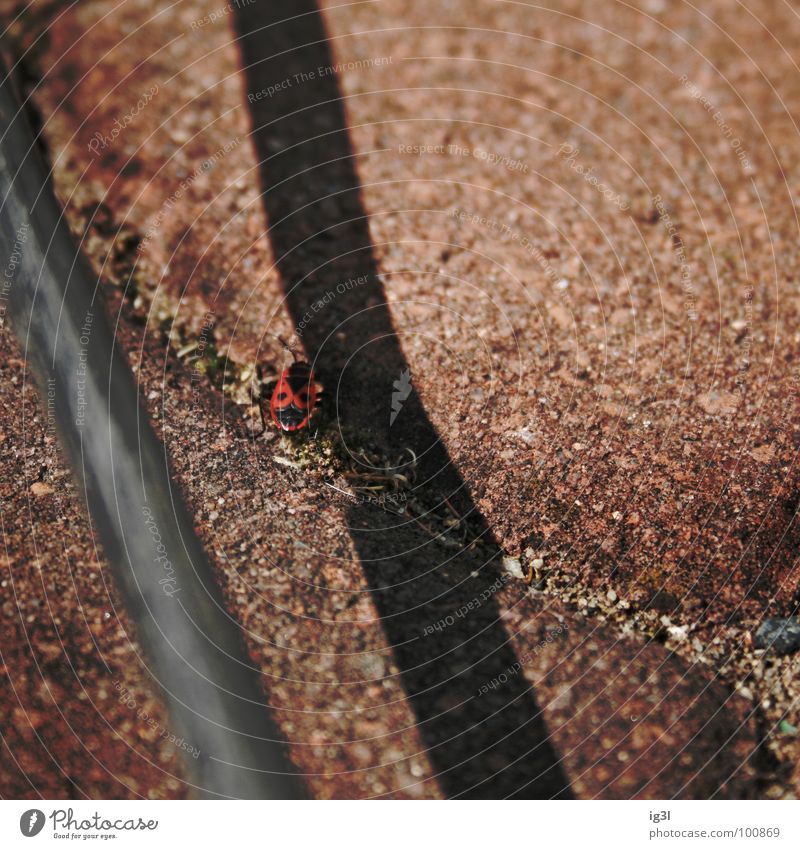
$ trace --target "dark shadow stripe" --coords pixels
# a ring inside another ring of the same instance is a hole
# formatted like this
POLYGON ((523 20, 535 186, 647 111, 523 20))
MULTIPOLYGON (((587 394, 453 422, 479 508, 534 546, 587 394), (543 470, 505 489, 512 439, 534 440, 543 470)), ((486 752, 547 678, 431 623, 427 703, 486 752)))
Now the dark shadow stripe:
POLYGON ((505 676, 507 682, 479 697, 479 690, 517 664, 492 593, 465 617, 455 613, 484 595, 496 577, 500 551, 414 392, 390 431, 389 414, 393 384, 407 367, 377 271, 334 63, 319 10, 312 0, 252 3, 234 11, 246 87, 245 101, 250 111, 270 237, 295 324, 339 282, 365 276, 367 281, 332 299, 305 328, 302 337, 309 358, 336 399, 339 425, 345 433, 355 432, 390 454, 410 445, 422 457, 419 495, 435 504, 445 496, 487 542, 478 555, 446 550, 408 524, 369 506, 352 507, 347 514, 353 538, 431 760, 447 796, 504 797, 518 793, 531 798, 567 797, 571 793, 533 694, 521 672, 505 676), (434 635, 424 636, 425 628, 452 615, 453 624, 434 635))

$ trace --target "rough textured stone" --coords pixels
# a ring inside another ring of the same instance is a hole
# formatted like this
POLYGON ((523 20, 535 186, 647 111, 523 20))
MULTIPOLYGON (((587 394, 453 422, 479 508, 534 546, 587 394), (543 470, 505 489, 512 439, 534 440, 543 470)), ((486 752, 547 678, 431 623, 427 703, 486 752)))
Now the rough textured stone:
POLYGON ((754 646, 759 649, 773 649, 780 654, 790 654, 800 650, 800 619, 794 617, 790 618, 774 618, 766 620, 758 629, 754 637, 754 646))
MULTIPOLYGON (((750 708, 768 730, 785 715, 797 726, 798 692, 788 657, 756 665, 747 640, 764 617, 793 612, 798 577, 796 347, 800 304, 795 291, 798 236, 790 187, 800 180, 797 20, 785 7, 764 0, 748 5, 752 18, 720 1, 693 8, 573 3, 568 14, 541 8, 444 0, 422 6, 385 2, 324 9, 341 88, 373 254, 416 391, 502 554, 517 558, 529 548, 544 563, 536 584, 578 637, 570 665, 555 657, 528 677, 578 795, 740 795, 751 765, 770 795, 791 794, 798 742, 770 732, 767 743, 778 767, 746 758, 753 748, 750 708), (640 698, 656 708, 638 728, 617 709, 640 698), (697 93, 717 110, 745 149, 745 164, 697 93), (730 738, 737 742, 700 770, 703 751, 730 738), (771 37, 752 38, 753 19, 761 20, 771 37), (590 170, 619 203, 586 178, 590 170), (391 56, 389 64, 345 63, 391 56), (597 624, 594 649, 583 636, 597 624)), ((308 172, 320 178, 278 198, 297 214, 290 256, 283 258, 268 232, 247 94, 229 19, 193 26, 208 10, 190 2, 154 14, 145 0, 129 0, 118 7, 102 1, 69 9, 31 59, 45 77, 35 96, 70 221, 103 278, 111 309, 233 611, 242 623, 294 756, 318 796, 437 795, 442 791, 403 685, 389 610, 414 611, 427 567, 447 558, 447 535, 430 528, 418 558, 405 558, 406 529, 384 536, 386 561, 369 567, 349 531, 377 521, 368 509, 351 510, 269 430, 254 440, 252 420, 222 397, 219 380, 196 380, 174 350, 199 339, 212 309, 214 348, 235 368, 281 366, 282 344, 303 317, 286 291, 310 271, 339 283, 347 262, 318 269, 332 254, 365 249, 363 228, 351 222, 316 240, 318 224, 351 211, 352 197, 338 198, 342 170, 308 172), (93 154, 94 133, 112 128, 155 83, 162 88, 113 143, 93 154)), ((42 497, 34 547, 21 519, 8 539, 9 574, 39 552, 62 588, 76 579, 82 606, 51 592, 21 617, 10 644, 19 646, 47 603, 62 621, 102 619, 89 571, 61 557, 61 545, 90 556, 89 527, 72 519, 65 530, 42 497)), ((104 767, 79 790, 107 789, 102 769, 128 773, 153 760, 115 708, 90 737, 104 767), (121 756, 116 730, 137 754, 121 756)), ((532 653, 546 612, 509 584, 494 596, 518 658, 532 653)), ((13 400, 2 427, 12 480, 37 481, 44 448, 41 421, 20 434, 13 400), (21 478, 22 455, 37 467, 21 478)), ((13 750, 40 792, 63 795, 76 773, 62 780, 46 753, 16 740, 13 750)), ((313 317, 302 341, 334 375, 348 352, 347 327, 314 346, 334 311, 313 317)), ((312 111, 262 141, 279 152, 292 134, 324 132, 327 123, 312 111)), ((18 694, 42 685, 27 651, 5 660, 18 694)), ((66 630, 66 651, 96 659, 86 633, 66 630)), ((62 669, 63 703, 77 703, 84 680, 62 669)), ((168 796, 181 791, 143 768, 137 784, 168 796)), ((123 645, 97 643, 147 681, 123 645)), ((31 729, 52 718, 29 693, 31 729)), ((376 307, 372 287, 354 290, 364 311, 376 307)), ((21 772, 9 768, 7 794, 27 787, 21 772)), ((19 354, 9 343, 6 366, 21 381, 19 354)), ((293 97, 313 98, 314 83, 291 83, 293 97)), ((10 716, 18 698, 6 689, 2 715, 10 716)), ((74 764, 80 742, 56 760, 74 764)), ((25 595, 39 592, 32 569, 25 595)), ((2 601, 15 610, 10 584, 2 601)))

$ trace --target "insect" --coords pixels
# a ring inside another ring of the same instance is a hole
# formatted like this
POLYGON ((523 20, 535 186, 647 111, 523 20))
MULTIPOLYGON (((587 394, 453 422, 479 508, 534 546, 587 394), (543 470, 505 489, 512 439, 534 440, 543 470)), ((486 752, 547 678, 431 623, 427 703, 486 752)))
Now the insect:
POLYGON ((279 429, 290 432, 299 430, 307 425, 317 403, 317 389, 313 372, 306 362, 295 362, 281 373, 271 395, 270 404, 270 415, 273 422, 279 429))
POLYGON ((274 385, 271 392, 269 406, 270 417, 275 426, 281 430, 289 432, 295 432, 307 426, 317 404, 320 388, 308 363, 296 360, 292 365, 282 371, 274 385))

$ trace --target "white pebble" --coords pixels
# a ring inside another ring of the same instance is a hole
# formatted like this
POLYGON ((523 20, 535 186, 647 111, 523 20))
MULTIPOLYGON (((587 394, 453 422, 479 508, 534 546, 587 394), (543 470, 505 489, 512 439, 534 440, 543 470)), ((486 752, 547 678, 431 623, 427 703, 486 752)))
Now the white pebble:
POLYGON ((525 575, 522 569, 520 559, 508 556, 504 556, 502 560, 503 568, 514 577, 520 579, 524 579, 525 575))

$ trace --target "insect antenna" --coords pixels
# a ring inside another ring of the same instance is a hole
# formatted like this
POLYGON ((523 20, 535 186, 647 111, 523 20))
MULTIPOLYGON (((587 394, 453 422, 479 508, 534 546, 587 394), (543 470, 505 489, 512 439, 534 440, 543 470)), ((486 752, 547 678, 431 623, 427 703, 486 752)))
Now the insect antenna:
POLYGON ((286 341, 281 335, 275 336, 287 352, 288 351, 292 355, 294 362, 298 362, 302 359, 296 352, 294 348, 290 345, 286 341))

